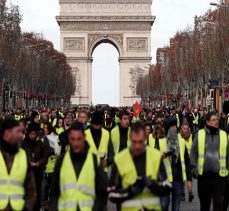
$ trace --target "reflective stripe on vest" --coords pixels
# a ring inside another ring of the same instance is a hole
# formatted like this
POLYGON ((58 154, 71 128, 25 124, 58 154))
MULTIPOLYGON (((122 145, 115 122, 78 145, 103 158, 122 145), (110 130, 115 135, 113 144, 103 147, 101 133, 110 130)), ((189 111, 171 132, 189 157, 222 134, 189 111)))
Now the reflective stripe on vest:
POLYGON ((180 128, 180 119, 178 114, 176 113, 177 126, 177 128, 180 128))
MULTIPOLYGON (((78 207, 84 208, 93 207, 94 203, 94 200, 89 200, 80 202, 77 204, 77 202, 73 201, 69 201, 65 203, 60 203, 58 206, 59 209, 67 210, 71 209, 76 210, 78 204, 80 206, 78 207)), ((91 211, 91 208, 90 209, 91 211)))
POLYGON ((14 210, 23 210, 25 205, 24 194, 25 196, 24 183, 27 172, 27 159, 25 151, 23 149, 19 149, 17 153, 14 158, 10 172, 9 174, 2 154, 0 151, 0 173, 1 171, 0 178, 0 210, 4 210, 10 203, 10 207, 14 210))
POLYGON ((78 205, 81 211, 91 211, 93 207, 95 198, 95 180, 94 163, 93 154, 89 151, 79 176, 77 179, 73 164, 70 156, 70 152, 68 150, 64 157, 60 172, 60 196, 58 202, 58 210, 69 211, 75 211, 78 205), (88 169, 90 169, 90 174, 88 173, 88 169))
MULTIPOLYGON (((114 127, 111 132, 111 139, 114 149, 115 154, 118 154, 119 153, 120 145, 120 130, 118 125, 114 127)), ((129 148, 130 144, 130 127, 128 128, 127 141, 127 145, 129 148)))
MULTIPOLYGON (((219 134, 220 138, 219 157, 220 155, 219 162, 220 166, 219 175, 222 177, 224 177, 228 175, 228 170, 226 169, 226 165, 227 147, 227 133, 222 130, 220 130, 219 134)), ((206 133, 205 129, 202 129, 198 131, 198 159, 197 163, 198 167, 198 173, 199 175, 203 175, 204 159, 205 151, 206 133)))
POLYGON ((130 208, 133 207, 144 207, 148 205, 152 205, 153 204, 157 206, 159 203, 160 205, 160 198, 158 197, 156 198, 155 196, 154 198, 150 198, 138 200, 128 200, 122 203, 122 207, 130 208))
MULTIPOLYGON (((135 183, 138 177, 135 165, 134 164, 129 148, 122 150, 119 154, 115 156, 114 160, 122 180, 122 189, 126 189, 135 183)), ((160 203, 160 198, 149 191, 148 189, 144 189, 144 191, 140 194, 133 198, 122 203, 122 211, 138 211, 144 208, 150 210, 161 210, 160 203)), ((158 179, 158 175, 162 156, 160 151, 151 148, 147 146, 146 149, 146 176, 149 176, 151 179, 156 180, 158 179)))
POLYGON ((102 128, 102 132, 100 144, 98 149, 97 149, 91 133, 91 131, 92 130, 88 129, 85 131, 86 137, 86 139, 90 147, 91 151, 95 154, 96 154, 101 158, 105 158, 107 157, 108 149, 109 142, 110 136, 108 131, 102 128))

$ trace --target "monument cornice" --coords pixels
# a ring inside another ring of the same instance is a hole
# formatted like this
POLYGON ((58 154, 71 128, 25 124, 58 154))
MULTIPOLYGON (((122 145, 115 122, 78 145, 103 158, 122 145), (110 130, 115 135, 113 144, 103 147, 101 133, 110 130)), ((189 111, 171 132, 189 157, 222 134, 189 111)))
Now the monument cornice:
POLYGON ((154 23, 154 22, 156 18, 155 16, 56 16, 56 19, 59 24, 61 23, 59 22, 99 22, 121 22, 125 21, 130 22, 147 22, 154 23))
POLYGON ((152 4, 152 0, 59 0, 59 3, 62 4, 150 4, 150 5, 152 4))
POLYGON ((87 61, 92 62, 93 61, 93 57, 67 57, 67 61, 69 62, 78 61, 87 61))
POLYGON ((147 61, 147 62, 152 60, 152 57, 119 57, 119 62, 123 62, 138 61, 138 62, 143 61, 143 62, 147 61))

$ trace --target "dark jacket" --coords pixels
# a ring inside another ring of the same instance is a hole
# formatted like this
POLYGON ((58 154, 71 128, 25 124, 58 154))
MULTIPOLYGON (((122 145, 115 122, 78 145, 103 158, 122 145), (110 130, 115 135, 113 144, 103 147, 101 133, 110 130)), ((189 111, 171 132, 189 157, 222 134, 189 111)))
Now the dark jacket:
POLYGON ((35 162, 33 163, 39 162, 39 168, 37 168, 37 171, 44 171, 46 165, 48 160, 49 153, 48 149, 44 143, 42 143, 44 142, 39 140, 37 141, 31 141, 27 135, 26 135, 25 139, 22 142, 21 148, 22 147, 26 151, 28 158, 30 162, 35 162))
MULTIPOLYGON (((24 211, 33 211, 33 210, 36 200, 37 195, 36 194, 36 187, 33 172, 30 167, 29 162, 28 163, 28 167, 26 177, 24 184, 25 196, 25 207, 24 211)), ((11 170, 13 162, 15 155, 18 151, 18 148, 13 147, 2 140, 0 140, 0 150, 2 154, 7 167, 8 173, 11 170)), ((8 207, 3 211, 13 211, 9 204, 8 207)))
MULTIPOLYGON (((94 155, 94 169, 88 169, 89 173, 94 170, 96 175, 95 183, 96 187, 95 186, 96 195, 96 199, 93 211, 101 211, 102 209, 103 208, 100 208, 105 206, 104 201, 101 199, 106 198, 107 193, 106 191, 108 182, 107 177, 103 170, 103 166, 98 166, 97 159, 96 155, 94 155)), ((57 161, 53 175, 50 194, 51 200, 51 210, 53 211, 57 211, 58 209, 58 199, 60 195, 60 171, 65 154, 62 154, 57 161)), ((71 151, 70 152, 71 157, 76 175, 76 177, 78 177, 81 171, 83 166, 86 159, 89 148, 89 146, 86 142, 85 148, 83 153, 77 154, 71 151)), ((79 206, 76 211, 80 211, 79 206)))

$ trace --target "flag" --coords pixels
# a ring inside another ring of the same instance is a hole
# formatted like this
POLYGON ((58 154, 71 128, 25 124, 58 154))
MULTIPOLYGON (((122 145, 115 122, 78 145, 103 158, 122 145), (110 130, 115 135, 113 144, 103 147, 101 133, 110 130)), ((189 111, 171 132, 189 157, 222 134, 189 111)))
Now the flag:
POLYGON ((136 118, 138 118, 140 113, 143 111, 141 110, 143 110, 141 105, 136 101, 136 102, 133 106, 133 116, 136 118))

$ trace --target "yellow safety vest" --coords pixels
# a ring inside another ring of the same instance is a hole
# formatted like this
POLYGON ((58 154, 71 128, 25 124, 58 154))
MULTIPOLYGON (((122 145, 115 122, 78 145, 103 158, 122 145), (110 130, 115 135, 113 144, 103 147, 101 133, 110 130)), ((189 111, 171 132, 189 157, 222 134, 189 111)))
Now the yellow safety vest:
POLYGON ((120 118, 119 117, 115 115, 115 122, 117 125, 120 121, 120 118))
POLYGON ((181 162, 182 176, 182 177, 184 183, 187 179, 186 171, 185 158, 185 153, 186 145, 184 140, 179 140, 179 144, 180 158, 181 162))
MULTIPOLYGON (((221 177, 225 177, 228 175, 228 171, 226 167, 227 146, 227 133, 222 130, 220 130, 220 143, 219 156, 220 154, 219 161, 220 167, 219 174, 221 177)), ((203 175, 204 160, 205 152, 206 133, 205 129, 202 129, 198 131, 198 159, 197 163, 198 167, 198 173, 199 175, 203 175)))
POLYGON ((178 114, 176 113, 177 126, 177 128, 180 128, 180 119, 178 114))
POLYGON ((185 141, 185 144, 188 151, 190 157, 190 154, 193 141, 192 140, 192 136, 191 134, 188 140, 186 140, 182 137, 180 133, 179 132, 178 137, 179 142, 181 140, 185 141))
POLYGON ((194 125, 198 125, 199 121, 199 115, 197 113, 196 117, 194 113, 192 113, 194 119, 193 122, 194 125))
POLYGON ((25 195, 24 184, 27 172, 27 157, 25 152, 23 149, 19 149, 19 150, 15 155, 14 160, 9 174, 2 154, 0 151, 0 205, 0 210, 5 210, 9 204, 12 209, 15 210, 19 211, 23 210, 25 205, 25 201, 24 197, 25 195))
POLYGON ((88 129, 85 131, 86 137, 86 139, 90 147, 91 152, 92 152, 101 158, 105 158, 107 157, 109 142, 110 136, 108 131, 102 128, 102 134, 100 144, 98 149, 97 149, 92 136, 91 131, 92 130, 88 129))
POLYGON ((16 121, 20 121, 21 117, 20 115, 15 114, 14 118, 16 121))
POLYGON ((54 172, 56 161, 58 156, 56 155, 51 155, 53 156, 49 156, 48 161, 46 165, 45 173, 49 174, 54 172))
MULTIPOLYGON (((128 147, 115 156, 114 160, 122 180, 122 189, 126 189, 132 185, 136 182, 138 176, 137 173, 132 157, 130 153, 130 150, 128 147)), ((160 201, 160 197, 157 196, 152 193, 147 189, 143 189, 145 190, 140 194, 133 198, 122 203, 122 207, 121 210, 124 211, 138 211, 143 209, 144 208, 150 210, 154 210, 159 211, 161 210, 160 201)), ((156 180, 158 179, 158 175, 162 156, 159 150, 149 148, 147 145, 146 150, 146 176, 149 176, 151 179, 156 180)))
POLYGON ((49 122, 52 123, 52 126, 55 127, 57 123, 57 118, 54 118, 53 121, 53 123, 51 119, 49 119, 49 122))
MULTIPOLYGON (((119 127, 118 125, 114 127, 111 132, 111 139, 114 149, 115 154, 118 154, 119 153, 120 143, 120 132, 119 127)), ((130 127, 128 128, 127 141, 127 146, 130 146, 130 127)))
POLYGON ((58 201, 58 211, 76 211, 78 205, 81 211, 92 211, 92 210, 96 196, 95 193, 95 176, 93 154, 88 150, 87 156, 79 176, 77 179, 72 161, 70 156, 70 152, 68 150, 65 154, 62 165, 60 171, 60 195, 58 201))
POLYGON ((64 118, 64 114, 60 111, 59 112, 59 116, 62 118, 64 118))
MULTIPOLYGON (((163 159, 163 161, 165 168, 167 176, 168 181, 171 182, 173 181, 172 171, 171 164, 169 157, 167 157, 163 159)), ((167 140, 166 138, 163 138, 159 139, 159 148, 161 149, 159 149, 162 154, 166 152, 168 152, 167 140)), ((150 134, 149 137, 149 146, 154 149, 155 147, 155 141, 156 141, 152 134, 150 134)))
POLYGON ((56 128, 56 132, 58 136, 59 135, 63 132, 64 132, 64 128, 62 127, 58 128, 56 128))

